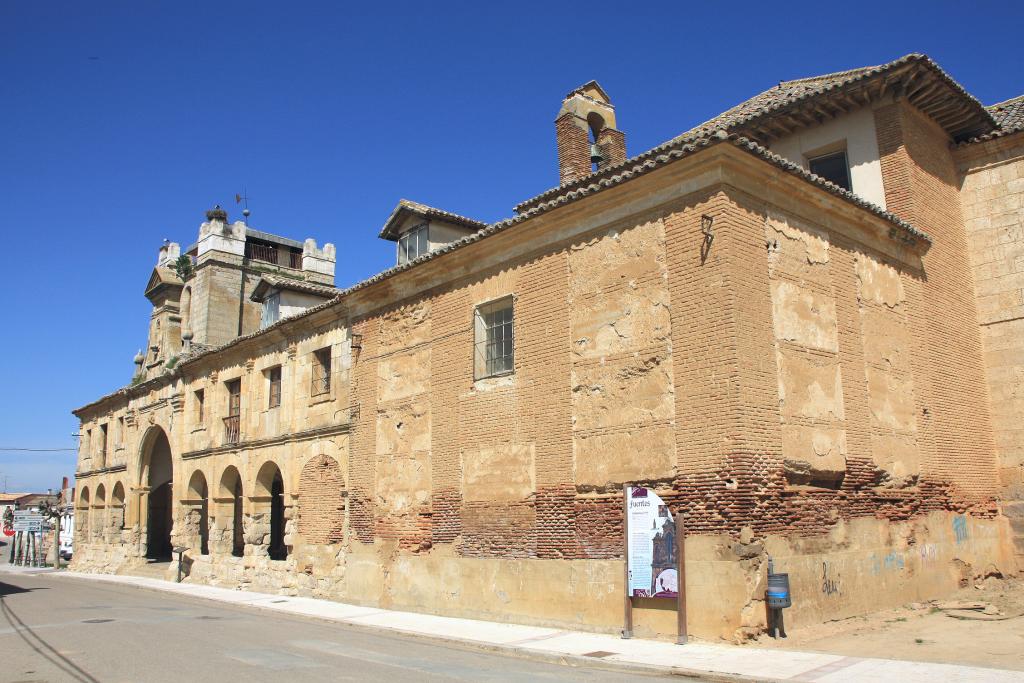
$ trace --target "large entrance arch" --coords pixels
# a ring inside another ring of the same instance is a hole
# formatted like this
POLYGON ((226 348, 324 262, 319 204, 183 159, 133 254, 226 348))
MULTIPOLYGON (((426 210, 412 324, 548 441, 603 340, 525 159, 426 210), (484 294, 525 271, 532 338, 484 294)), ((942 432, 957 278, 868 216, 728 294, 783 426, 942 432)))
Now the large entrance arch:
POLYGON ((170 560, 172 556, 172 548, 171 535, 173 524, 172 494, 173 486, 173 469, 170 445, 165 432, 160 427, 152 427, 144 439, 140 476, 140 484, 148 490, 146 516, 146 558, 158 560, 170 560))

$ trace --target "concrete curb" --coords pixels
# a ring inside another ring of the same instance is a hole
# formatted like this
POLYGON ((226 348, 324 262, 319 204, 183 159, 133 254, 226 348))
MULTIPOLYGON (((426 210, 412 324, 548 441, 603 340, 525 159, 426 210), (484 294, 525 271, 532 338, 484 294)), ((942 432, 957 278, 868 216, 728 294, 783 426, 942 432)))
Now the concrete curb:
MULTIPOLYGON (((358 623, 345 618, 299 613, 282 606, 249 602, 238 603, 170 587, 196 584, 179 584, 151 578, 111 574, 93 574, 64 570, 47 569, 16 572, 27 574, 56 574, 62 578, 112 583, 155 592, 170 593, 200 601, 213 602, 232 607, 281 614, 288 617, 306 619, 362 630, 402 636, 446 646, 578 668, 588 668, 637 674, 668 675, 715 683, 784 683, 784 679, 719 672, 683 667, 627 662, 541 650, 520 646, 486 642, 393 627, 358 623), (143 579, 146 583, 122 579, 143 579), (156 584, 165 583, 166 587, 156 584)), ((243 591, 237 591, 251 596, 270 595, 243 591)))

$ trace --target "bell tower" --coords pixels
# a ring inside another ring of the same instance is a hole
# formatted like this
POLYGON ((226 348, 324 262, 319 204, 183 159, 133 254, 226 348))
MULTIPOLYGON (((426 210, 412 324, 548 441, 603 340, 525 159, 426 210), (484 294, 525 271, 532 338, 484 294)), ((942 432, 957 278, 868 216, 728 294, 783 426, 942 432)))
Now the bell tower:
POLYGON ((564 99, 555 122, 560 176, 560 183, 564 185, 588 175, 593 172, 618 164, 626 160, 625 136, 616 126, 615 111, 607 94, 597 82, 592 80, 570 92, 564 99))

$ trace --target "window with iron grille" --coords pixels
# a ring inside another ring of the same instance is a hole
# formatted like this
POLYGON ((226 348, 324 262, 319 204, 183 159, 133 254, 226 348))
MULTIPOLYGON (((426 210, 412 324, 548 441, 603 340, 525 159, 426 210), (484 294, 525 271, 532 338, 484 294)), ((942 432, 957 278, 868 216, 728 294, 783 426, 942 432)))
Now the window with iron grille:
POLYGON ((316 396, 328 393, 330 392, 331 359, 331 351, 330 346, 316 351, 313 356, 311 396, 316 396))
POLYGON ((241 380, 237 379, 226 382, 226 387, 228 391, 228 415, 223 418, 225 429, 225 442, 229 444, 239 443, 240 439, 240 426, 241 380))
POLYGON ((497 301, 478 306, 475 313, 474 378, 478 379, 509 374, 514 371, 514 357, 513 300, 511 296, 497 301))
POLYGON ((281 367, 277 366, 269 369, 267 372, 269 383, 269 388, 268 397, 269 395, 268 408, 274 408, 280 406, 281 402, 281 367))
POLYGON ((399 237, 398 244, 398 264, 401 265, 413 260, 425 254, 429 251, 428 226, 425 224, 414 228, 406 232, 399 237))
POLYGON ((228 411, 228 416, 232 417, 240 415, 241 387, 241 380, 237 379, 226 382, 229 396, 228 411))
POLYGON ((203 389, 195 390, 194 394, 196 402, 196 412, 197 422, 201 423, 204 422, 204 403, 205 393, 203 389))

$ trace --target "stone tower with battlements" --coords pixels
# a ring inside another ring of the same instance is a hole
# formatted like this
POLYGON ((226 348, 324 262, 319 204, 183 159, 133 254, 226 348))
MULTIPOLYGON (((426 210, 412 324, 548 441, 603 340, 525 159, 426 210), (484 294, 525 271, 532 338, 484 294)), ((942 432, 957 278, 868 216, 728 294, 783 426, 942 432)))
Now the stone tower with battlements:
POLYGON ((146 348, 135 357, 135 376, 140 380, 152 378, 181 357, 219 346, 260 329, 262 304, 250 298, 260 281, 268 275, 316 286, 326 293, 334 290, 335 248, 330 242, 319 248, 314 238, 301 242, 254 229, 241 221, 229 222, 226 210, 218 206, 206 212, 206 221, 200 225, 197 241, 182 254, 179 243, 167 242, 160 248, 157 262, 144 293, 153 305, 146 348), (180 264, 186 260, 188 265, 183 273, 180 264))

